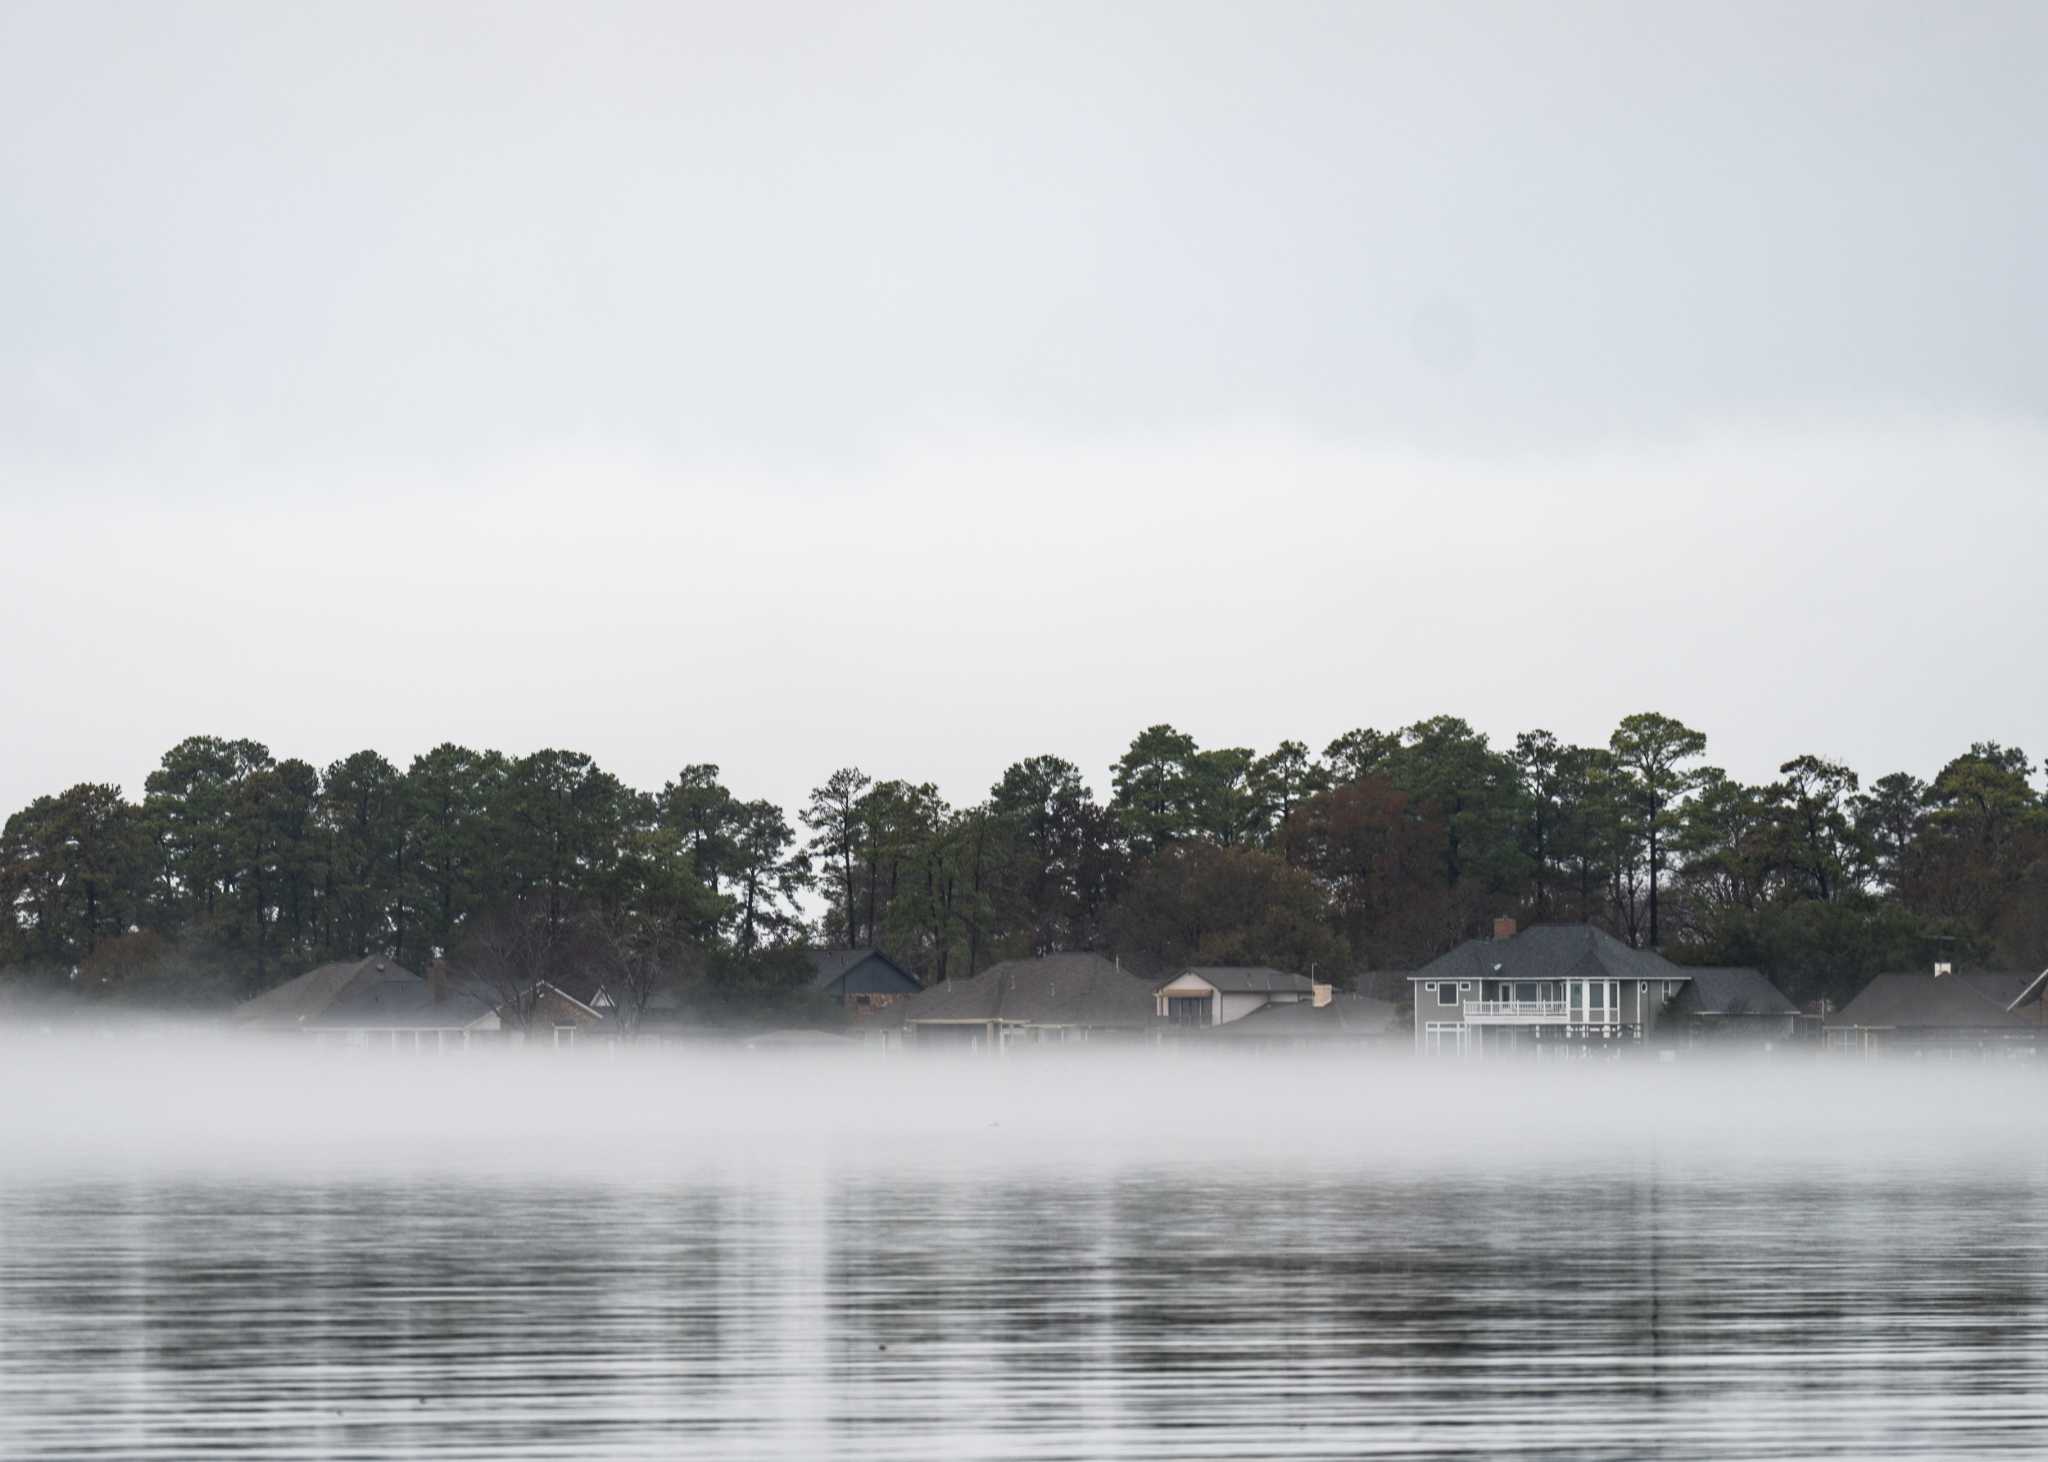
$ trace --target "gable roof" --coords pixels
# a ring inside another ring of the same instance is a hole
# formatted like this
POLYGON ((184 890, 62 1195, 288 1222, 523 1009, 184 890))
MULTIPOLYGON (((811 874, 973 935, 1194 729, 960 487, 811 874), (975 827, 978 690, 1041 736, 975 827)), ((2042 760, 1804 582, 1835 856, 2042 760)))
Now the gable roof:
MULTIPOLYGON (((594 1021, 601 1021, 608 1018, 602 1010, 571 993, 550 979, 543 979, 536 982, 533 988, 536 997, 542 992, 550 993, 590 1016, 594 1021)), ((600 987, 591 991, 593 999, 603 992, 600 987)))
POLYGON ((1407 977, 1412 981, 1500 979, 1550 981, 1569 979, 1685 980, 1691 973, 1651 950, 1637 949, 1590 925, 1539 925, 1525 929, 1508 939, 1476 939, 1467 941, 1407 977))
POLYGON ((1314 983, 1307 976, 1279 971, 1268 967, 1213 966, 1209 967, 1190 967, 1153 987, 1155 992, 1189 975, 1201 978, 1221 993, 1293 993, 1305 995, 1313 993, 1314 983))
POLYGON ((2036 1022, 2010 1009, 2037 978, 2023 973, 1972 973, 1941 976, 1919 973, 1889 973, 1877 975, 1842 1010, 1827 1018, 1829 1027, 1922 1028, 1987 1028, 2035 1026, 2036 1022))
POLYGON ((970 979, 937 984, 901 1003, 901 1019, 908 1024, 959 1022, 1101 1027, 1145 1027, 1155 1022, 1152 986, 1123 972, 1108 959, 1092 953, 1068 953, 999 963, 970 979))
POLYGON ((900 980, 903 988, 914 991, 923 988, 920 981, 879 949, 867 947, 846 949, 815 949, 806 951, 814 972, 808 988, 814 991, 825 991, 840 983, 849 975, 872 960, 900 980))
POLYGON ((1690 979, 1672 1003, 1672 1013, 1708 1015, 1796 1015, 1798 1008, 1760 971, 1745 967, 1685 967, 1690 979))
POLYGON ((596 1003, 601 996, 608 998, 601 975, 586 965, 568 963, 536 983, 546 985, 560 995, 598 1014, 596 1003))

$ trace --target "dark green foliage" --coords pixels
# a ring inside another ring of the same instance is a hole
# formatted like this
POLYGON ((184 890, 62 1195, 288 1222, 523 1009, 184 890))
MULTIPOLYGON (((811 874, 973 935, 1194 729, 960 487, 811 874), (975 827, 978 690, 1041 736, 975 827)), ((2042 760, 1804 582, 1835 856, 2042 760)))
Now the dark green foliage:
MULTIPOLYGON (((1141 731, 1112 770, 1113 807, 1127 843, 1136 856, 1146 856, 1176 841, 1193 835, 1197 829, 1202 797, 1195 739, 1163 723, 1141 731)), ((1213 782, 1218 774, 1213 771, 1207 780, 1213 782)))
POLYGON ((1706 736, 1671 718, 1655 713, 1641 713, 1625 717, 1610 739, 1609 747, 1618 777, 1614 789, 1638 844, 1647 882, 1647 944, 1660 945, 1659 893, 1671 836, 1678 826, 1681 801, 1698 785, 1699 773, 1681 766, 1705 753, 1706 736))
POLYGON ((931 784, 834 771, 800 810, 806 846, 783 807, 734 795, 711 763, 688 764, 656 794, 635 791, 581 753, 550 748, 515 759, 444 743, 399 769, 370 750, 316 768, 251 741, 195 736, 169 749, 138 804, 97 783, 38 798, 0 826, 0 963, 8 996, 191 1009, 234 1001, 322 961, 384 951, 418 967, 445 957, 484 979, 606 981, 638 1006, 666 991, 700 1002, 805 1007, 803 945, 878 945, 926 982, 974 974, 1001 959, 1089 948, 1117 952, 1136 968, 1208 961, 1310 966, 1341 984, 1416 965, 1510 913, 1525 921, 1587 921, 1692 962, 1759 965, 1798 1000, 1842 1000, 1881 968, 1921 968, 1934 960, 2029 970, 2048 964, 2048 808, 2023 750, 1980 741, 1925 782, 1898 772, 1865 785, 1849 767, 1812 753, 1785 761, 1774 781, 1750 786, 1703 762, 1706 737, 1667 716, 1627 717, 1606 746, 1575 746, 1532 730, 1502 750, 1455 716, 1338 736, 1317 759, 1304 743, 1207 749, 1169 725, 1146 728, 1110 770, 1111 802, 1097 802, 1079 766, 1047 754, 1013 763, 977 805, 951 808, 931 784))
POLYGON ((1890 971, 1928 970, 1936 960, 1982 964, 1987 945, 1894 904, 1860 897, 1828 902, 1800 899, 1731 912, 1713 927, 1711 942, 1669 947, 1665 953, 1683 963, 1752 966, 1765 972, 1793 1002, 1803 1005, 1825 1000, 1835 1009, 1848 1002, 1874 975, 1890 971))
POLYGON ((1149 975, 1165 975, 1190 964, 1263 965, 1339 981, 1349 973, 1344 943, 1330 926, 1324 894, 1313 877, 1266 850, 1189 840, 1169 848, 1143 865, 1119 905, 1114 920, 1115 945, 1133 969, 1149 975))

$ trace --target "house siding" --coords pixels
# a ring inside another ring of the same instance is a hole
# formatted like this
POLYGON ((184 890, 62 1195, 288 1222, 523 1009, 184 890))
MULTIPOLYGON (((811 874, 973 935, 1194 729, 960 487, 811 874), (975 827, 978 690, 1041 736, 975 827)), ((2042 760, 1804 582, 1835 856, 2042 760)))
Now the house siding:
POLYGON ((1272 997, 1264 993, 1223 993, 1220 998, 1219 1023, 1228 1023, 1249 1014, 1267 1004, 1272 997))
POLYGON ((1597 1026, 1587 1035, 1583 1025, 1544 1024, 1539 1035, 1531 1034, 1539 1026, 1467 1020, 1469 1003, 1502 996, 1499 987, 1515 982, 1476 979, 1464 980, 1413 981, 1412 1029, 1418 1054, 1430 1054, 1430 1035, 1434 1026, 1439 1047, 1451 1039, 1462 1040, 1465 1055, 1479 1055, 1490 1049, 1569 1047, 1576 1049, 1618 1049, 1646 1044, 1656 1033, 1665 1016, 1665 980, 1621 980, 1615 994, 1619 1019, 1610 1033, 1597 1026), (1448 1006, 1441 1002, 1442 985, 1454 983, 1460 987, 1458 1003, 1448 1006))

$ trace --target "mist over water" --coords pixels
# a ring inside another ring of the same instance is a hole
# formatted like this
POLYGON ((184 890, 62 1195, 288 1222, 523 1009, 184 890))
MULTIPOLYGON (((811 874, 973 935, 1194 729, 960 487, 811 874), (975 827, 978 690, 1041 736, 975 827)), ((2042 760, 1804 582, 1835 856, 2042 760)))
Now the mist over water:
POLYGON ((104 1039, 22 1038, 0 1047, 0 1454, 67 1455, 1097 1458, 2032 1456, 2048 1447, 2048 1165, 2028 1121, 2040 1087, 2031 1071, 1799 1063, 1496 1069, 1132 1051, 966 1063, 873 1052, 493 1054, 433 1061, 349 1057, 186 1030, 140 1028, 104 1039))

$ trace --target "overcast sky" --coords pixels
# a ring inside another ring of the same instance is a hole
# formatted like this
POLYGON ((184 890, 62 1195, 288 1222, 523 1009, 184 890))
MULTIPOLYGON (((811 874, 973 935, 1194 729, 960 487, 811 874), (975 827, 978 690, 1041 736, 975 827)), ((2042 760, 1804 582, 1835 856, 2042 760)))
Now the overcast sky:
POLYGON ((2033 4, 679 6, 0 4, 0 813, 82 779, 140 783, 164 747, 193 732, 250 736, 319 764, 366 745, 402 764, 442 739, 519 751, 567 744, 650 789, 692 760, 721 762, 735 791, 795 802, 837 764, 924 780, 971 802, 1017 757, 1064 753, 1095 782, 1138 728, 1169 720, 1207 745, 1254 745, 1460 713, 1501 741, 1530 726, 1599 741, 1626 712, 1659 708, 1707 732, 1711 759, 1751 779, 1808 750, 1926 775, 1975 738, 2048 749, 2048 6, 2033 4))

